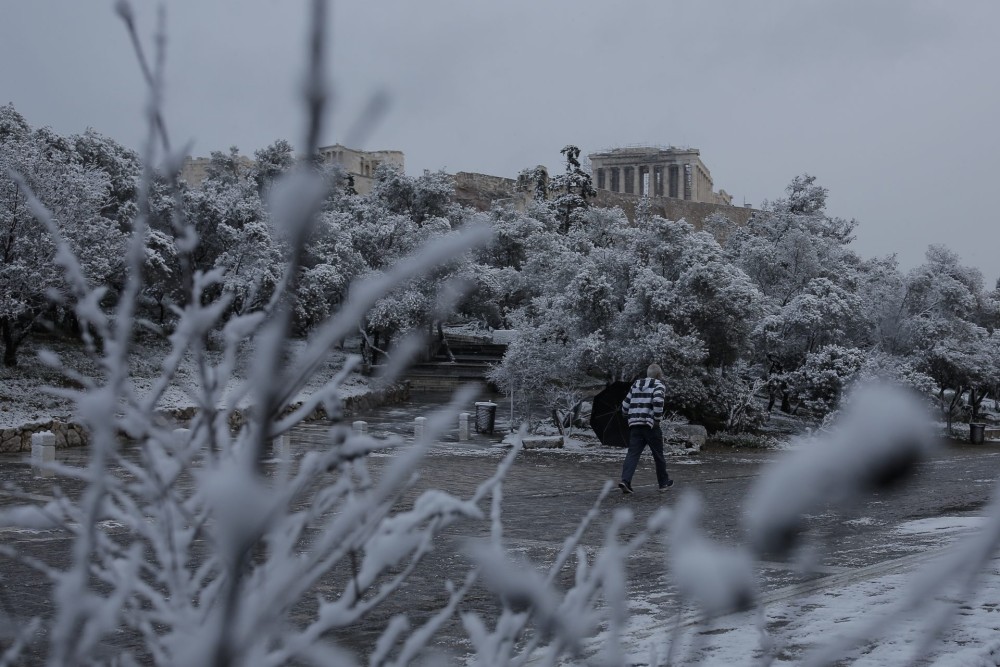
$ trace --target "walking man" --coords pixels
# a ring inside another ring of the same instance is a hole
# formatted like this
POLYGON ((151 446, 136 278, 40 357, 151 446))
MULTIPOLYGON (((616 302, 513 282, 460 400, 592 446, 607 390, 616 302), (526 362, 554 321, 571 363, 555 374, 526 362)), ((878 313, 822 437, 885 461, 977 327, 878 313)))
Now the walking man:
POLYGON ((661 367, 655 363, 648 366, 645 378, 640 378, 634 382, 622 404, 622 410, 629 423, 629 445, 623 468, 619 487, 625 495, 633 493, 631 482, 643 450, 648 445, 653 457, 659 490, 664 491, 674 484, 667 473, 663 450, 663 439, 660 423, 663 415, 665 387, 662 381, 663 375, 661 367))

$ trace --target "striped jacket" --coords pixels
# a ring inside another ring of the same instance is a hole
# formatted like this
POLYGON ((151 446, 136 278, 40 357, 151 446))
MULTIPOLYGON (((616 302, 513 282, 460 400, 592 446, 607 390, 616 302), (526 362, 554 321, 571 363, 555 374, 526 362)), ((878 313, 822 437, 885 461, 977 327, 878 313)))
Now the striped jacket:
POLYGON ((665 387, 661 381, 653 378, 640 378, 633 383, 626 397, 622 403, 622 412, 628 420, 629 426, 646 426, 653 427, 663 418, 665 387))

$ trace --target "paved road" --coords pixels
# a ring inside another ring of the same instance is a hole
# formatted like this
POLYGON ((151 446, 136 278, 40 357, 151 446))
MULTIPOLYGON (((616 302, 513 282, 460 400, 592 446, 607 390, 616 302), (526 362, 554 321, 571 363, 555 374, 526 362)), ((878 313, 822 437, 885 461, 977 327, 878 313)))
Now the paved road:
MULTIPOLYGON (((894 532, 901 523, 930 517, 975 515, 987 501, 994 481, 1000 477, 1000 445, 971 446, 952 443, 920 467, 916 478, 893 494, 874 494, 847 516, 826 512, 808 518, 809 537, 824 550, 820 569, 805 577, 785 563, 762 563, 759 570, 764 591, 778 595, 790 585, 804 581, 834 585, 843 574, 875 572, 877 564, 901 563, 940 544, 929 536, 894 532)), ((623 452, 609 449, 522 451, 504 486, 505 543, 511 551, 543 564, 551 561, 607 480, 618 479, 623 452)), ((668 462, 677 484, 669 494, 657 493, 651 462, 644 458, 634 481, 636 494, 624 497, 616 490, 603 503, 598 522, 585 533, 584 544, 592 552, 601 542, 604 526, 614 510, 627 506, 636 516, 632 526, 640 526, 657 509, 674 504, 682 491, 696 491, 704 498, 706 531, 714 538, 734 545, 740 542, 741 503, 762 467, 781 453, 708 446, 701 454, 668 462)), ((457 578, 465 562, 460 548, 468 536, 486 536, 487 525, 466 523, 452 527, 395 602, 378 611, 365 626, 340 639, 359 649, 370 645, 392 615, 405 610, 415 622, 440 606, 445 573, 457 578)), ((498 437, 476 436, 472 443, 458 443, 454 432, 431 450, 420 471, 419 483, 402 501, 405 506, 424 488, 439 488, 466 498, 492 471, 507 451, 496 446, 498 437)), ((676 612, 673 589, 663 570, 665 546, 651 543, 629 560, 630 596, 648 606, 642 610, 667 624, 676 612)), ((50 611, 48 585, 22 566, 6 560, 0 570, 4 578, 0 612, 20 617, 50 611)), ((373 435, 411 434, 413 417, 427 413, 428 404, 417 402, 404 406, 383 408, 364 416, 373 435)), ((52 479, 40 478, 25 455, 0 457, 0 479, 42 498, 51 494, 52 479)), ((57 534, 37 534, 3 531, 0 538, 30 554, 65 563, 69 543, 57 534)), ((292 443, 293 456, 324 445, 324 424, 306 424, 295 431, 292 443)), ((489 613, 496 608, 491 594, 477 588, 461 608, 489 613)), ((444 629, 440 644, 461 653, 460 629, 456 622, 444 629)), ((82 465, 86 450, 62 450, 59 460, 82 465)), ((389 455, 373 457, 371 465, 376 472, 391 459, 389 455)), ((319 593, 336 590, 336 576, 320 585, 319 593)), ((76 493, 73 483, 59 482, 67 493, 76 493)), ((305 606, 297 612, 307 616, 310 610, 305 606)))

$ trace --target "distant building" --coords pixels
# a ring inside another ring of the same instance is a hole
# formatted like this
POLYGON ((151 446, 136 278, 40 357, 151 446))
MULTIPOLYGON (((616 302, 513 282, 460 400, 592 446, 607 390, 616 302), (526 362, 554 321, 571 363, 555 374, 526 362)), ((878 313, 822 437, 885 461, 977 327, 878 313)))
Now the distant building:
POLYGON ((339 144, 321 147, 317 151, 324 162, 339 164, 349 175, 353 177, 355 190, 362 195, 370 193, 373 183, 373 175, 377 167, 382 164, 392 164, 404 172, 404 154, 400 151, 364 151, 348 148, 339 144))
MULTIPOLYGON (((454 174, 454 198, 457 203, 487 212, 496 203, 505 203, 523 211, 534 197, 534 183, 524 179, 514 179, 476 173, 460 172, 454 174)), ((651 214, 670 220, 685 220, 699 230, 704 229, 705 221, 712 215, 721 215, 737 225, 744 225, 758 211, 749 207, 738 207, 723 203, 714 203, 666 197, 652 196, 647 199, 648 210, 651 214)), ((605 189, 597 189, 597 196, 591 201, 594 206, 608 208, 620 207, 629 220, 634 220, 636 207, 643 200, 639 194, 616 192, 605 189)))
POLYGON ((201 157, 201 158, 186 157, 180 173, 180 180, 185 181, 192 187, 199 187, 207 176, 207 170, 210 163, 210 158, 201 157))
MULTIPOLYGON (((329 163, 339 164, 345 172, 353 177, 355 190, 360 194, 369 194, 372 188, 374 171, 381 163, 396 165, 401 171, 405 169, 404 156, 401 151, 364 151, 348 148, 338 144, 319 148, 318 152, 322 161, 329 163)), ((186 157, 179 177, 193 187, 199 188, 207 175, 212 158, 206 157, 186 157)), ((254 160, 240 155, 239 160, 242 167, 249 169, 255 165, 254 160)))
MULTIPOLYGON (((211 158, 207 157, 189 157, 185 158, 179 177, 181 181, 186 181, 189 186, 200 189, 202 184, 207 177, 208 173, 208 169, 211 163, 211 158)), ((238 156, 239 165, 245 170, 249 170, 255 166, 255 162, 251 158, 244 156, 238 156)))
POLYGON ((588 156, 591 165, 593 182, 596 189, 619 193, 653 197, 666 197, 710 204, 731 205, 732 197, 722 189, 716 193, 710 172, 700 158, 699 149, 658 146, 630 146, 593 153, 588 156))

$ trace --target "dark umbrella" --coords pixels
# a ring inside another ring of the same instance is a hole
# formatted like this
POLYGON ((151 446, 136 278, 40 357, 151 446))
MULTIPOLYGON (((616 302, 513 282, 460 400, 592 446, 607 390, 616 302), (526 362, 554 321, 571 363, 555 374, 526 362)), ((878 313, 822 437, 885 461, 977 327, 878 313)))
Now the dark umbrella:
POLYGON ((590 425, 603 445, 617 447, 628 447, 628 423, 621 410, 621 404, 627 395, 631 384, 627 382, 614 382, 607 385, 605 389, 595 396, 592 402, 590 425))

